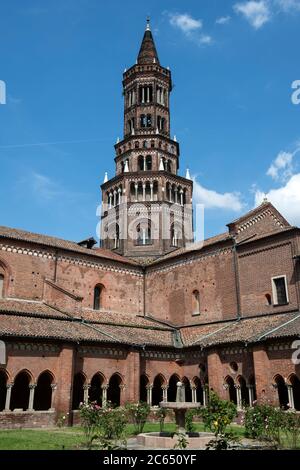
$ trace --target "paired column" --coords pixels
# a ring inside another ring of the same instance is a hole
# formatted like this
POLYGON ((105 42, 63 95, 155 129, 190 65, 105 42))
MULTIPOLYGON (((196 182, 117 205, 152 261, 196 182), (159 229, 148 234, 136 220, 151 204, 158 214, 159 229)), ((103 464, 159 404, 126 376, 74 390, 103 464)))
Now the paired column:
POLYGON ((154 186, 152 181, 151 183, 150 181, 150 200, 153 201, 153 186, 154 186))
POLYGON ((29 398, 29 402, 28 411, 33 411, 34 399, 35 387, 36 389, 37 384, 30 384, 29 387, 30 391, 29 398))
POLYGON ((104 385, 101 386, 102 392, 102 407, 105 407, 107 403, 107 396, 108 384, 104 385))
POLYGON ((254 397, 254 386, 252 385, 247 385, 249 397, 249 406, 252 407, 253 407, 254 397))
POLYGON ((288 384, 287 384, 288 398, 289 405, 291 410, 294 410, 295 408, 294 400, 293 389, 292 385, 288 384))
POLYGON ((14 384, 15 383, 11 383, 6 385, 6 393, 5 410, 3 411, 10 411, 11 393, 12 388, 14 384))
POLYGON ((240 385, 235 385, 237 400, 237 407, 238 411, 241 411, 242 409, 242 402, 241 389, 240 385))
POLYGON ((166 385, 167 386, 162 386, 163 394, 163 402, 167 402, 168 400, 168 396, 167 392, 168 390, 168 386, 166 385))
POLYGON ((89 390, 91 386, 91 385, 88 384, 83 386, 84 394, 84 404, 87 404, 89 399, 89 390))
POLYGON ((150 406, 152 406, 152 393, 153 385, 148 385, 147 387, 146 385, 147 395, 147 404, 150 406))

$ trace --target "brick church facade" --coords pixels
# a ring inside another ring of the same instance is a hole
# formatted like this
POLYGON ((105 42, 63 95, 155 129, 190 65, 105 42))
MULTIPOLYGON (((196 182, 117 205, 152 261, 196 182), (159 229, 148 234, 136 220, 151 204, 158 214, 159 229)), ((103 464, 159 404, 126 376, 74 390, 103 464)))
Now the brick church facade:
POLYGON ((208 389, 214 389, 221 397, 234 401, 240 409, 258 400, 300 410, 300 369, 298 352, 300 333, 300 229, 290 225, 268 201, 229 224, 223 234, 205 240, 203 244, 192 243, 193 220, 191 208, 193 185, 188 172, 185 179, 178 175, 180 151, 178 141, 170 136, 169 98, 172 87, 171 71, 161 66, 148 23, 136 64, 124 72, 124 137, 115 144, 116 175, 111 179, 105 178, 102 188, 101 246, 97 247, 93 238, 78 243, 0 226, 0 427, 51 426, 61 413, 67 414, 70 424, 77 422, 80 401, 95 400, 102 406, 107 400, 117 404, 141 400, 155 406, 161 401, 175 401, 177 380, 184 381, 186 401, 198 401, 205 407, 208 389))

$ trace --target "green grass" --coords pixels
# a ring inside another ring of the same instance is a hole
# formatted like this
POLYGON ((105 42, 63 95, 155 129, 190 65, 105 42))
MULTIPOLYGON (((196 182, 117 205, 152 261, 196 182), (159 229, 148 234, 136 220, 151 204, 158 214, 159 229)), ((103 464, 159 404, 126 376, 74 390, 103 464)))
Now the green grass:
MULTIPOLYGON (((78 427, 73 427, 71 428, 58 428, 33 430, 29 429, 7 430, 0 430, 0 450, 68 450, 81 448, 84 444, 84 436, 82 428, 78 427)), ((146 423, 144 430, 144 432, 159 432, 159 424, 155 423, 146 423)), ((244 428, 236 425, 232 425, 231 428, 236 434, 242 437, 244 433, 244 428)), ((176 430, 176 425, 172 423, 165 424, 164 431, 173 432, 176 430)), ((126 429, 126 435, 129 437, 134 435, 134 429, 133 425, 128 425, 126 429)), ((202 423, 196 423, 195 425, 196 431, 204 431, 204 427, 202 423)))

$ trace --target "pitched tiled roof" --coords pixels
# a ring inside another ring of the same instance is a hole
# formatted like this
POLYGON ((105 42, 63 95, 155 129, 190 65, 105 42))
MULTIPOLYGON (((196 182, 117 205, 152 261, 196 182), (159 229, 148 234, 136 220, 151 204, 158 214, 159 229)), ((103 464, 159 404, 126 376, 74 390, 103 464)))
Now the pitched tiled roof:
POLYGON ((49 306, 42 302, 25 300, 13 299, 0 299, 0 312, 14 313, 18 314, 33 315, 45 317, 60 318, 66 318, 68 315, 54 308, 49 306))
POLYGON ((150 263, 152 265, 156 264, 162 261, 174 258, 178 256, 188 254, 193 252, 200 251, 204 248, 206 248, 218 243, 227 241, 231 239, 231 235, 227 232, 211 237, 207 239, 202 242, 196 242, 192 244, 185 248, 180 248, 173 251, 169 253, 150 263))
POLYGON ((300 335, 300 317, 299 312, 292 312, 290 313, 284 313, 273 315, 267 315, 256 317, 242 318, 244 319, 194 327, 182 328, 181 333, 184 345, 187 346, 193 346, 197 345, 203 347, 207 347, 215 345, 234 343, 253 343, 266 338, 300 335))
POLYGON ((22 241, 25 241, 50 247, 80 253, 85 255, 98 257, 116 261, 123 263, 137 266, 137 263, 113 252, 102 248, 95 248, 91 249, 85 248, 72 241, 65 240, 58 238, 30 232, 18 229, 9 228, 9 227, 0 226, 0 238, 5 238, 22 241))
POLYGON ((113 312, 92 311, 88 309, 83 310, 81 320, 78 313, 70 313, 66 314, 41 302, 26 301, 13 299, 2 299, 0 303, 0 336, 8 336, 58 339, 59 340, 105 342, 121 343, 127 345, 174 346, 173 335, 174 329, 136 315, 124 314, 117 314, 113 312))

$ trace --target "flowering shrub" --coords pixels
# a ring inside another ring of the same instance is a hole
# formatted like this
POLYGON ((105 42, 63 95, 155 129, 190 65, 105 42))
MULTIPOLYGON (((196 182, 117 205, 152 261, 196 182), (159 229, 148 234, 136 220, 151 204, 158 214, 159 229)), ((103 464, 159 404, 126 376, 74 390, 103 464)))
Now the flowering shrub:
POLYGON ((220 399, 216 393, 210 391, 209 401, 207 407, 199 410, 199 413, 203 420, 205 428, 214 433, 215 439, 206 444, 208 449, 224 450, 229 447, 229 441, 237 440, 236 436, 232 433, 226 430, 227 426, 230 425, 237 412, 236 405, 232 402, 220 399))
POLYGON ((66 425, 68 421, 68 419, 69 413, 63 414, 62 412, 58 417, 56 423, 57 426, 61 428, 62 427, 66 425))
POLYGON ((258 405, 252 408, 247 408, 245 416, 245 433, 246 437, 254 438, 266 439, 278 442, 280 442, 280 429, 283 424, 284 420, 285 414, 282 410, 269 405, 262 404, 264 405, 258 405))
POLYGON ((125 411, 122 407, 114 408, 108 402, 106 407, 102 408, 94 402, 84 404, 80 404, 80 413, 83 427, 86 439, 86 446, 90 449, 94 440, 98 439, 100 447, 111 450, 119 447, 120 444, 125 445, 125 428, 127 423, 127 419, 125 411))
POLYGON ((276 408, 270 405, 259 405, 252 408, 248 408, 245 417, 245 432, 246 436, 252 438, 267 439, 282 445, 283 443, 283 436, 285 436, 288 445, 293 448, 297 447, 298 439, 300 435, 300 416, 291 411, 284 411, 280 408, 276 408))
POLYGON ((160 432, 162 433, 164 429, 165 419, 167 415, 167 410, 164 408, 158 408, 155 413, 155 417, 158 419, 160 428, 160 432))
POLYGON ((133 422, 134 426, 134 430, 135 434, 137 434, 142 433, 147 419, 149 415, 150 411, 150 407, 147 403, 143 402, 140 402, 136 403, 127 403, 125 407, 126 410, 128 415, 129 420, 133 422))

